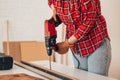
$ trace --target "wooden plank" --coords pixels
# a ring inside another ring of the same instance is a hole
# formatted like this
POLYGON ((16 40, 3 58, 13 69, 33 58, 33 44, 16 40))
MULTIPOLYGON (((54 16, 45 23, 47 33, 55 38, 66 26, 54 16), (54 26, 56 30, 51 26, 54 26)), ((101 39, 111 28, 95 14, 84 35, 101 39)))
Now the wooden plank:
MULTIPOLYGON (((47 52, 45 46, 45 42, 30 41, 9 41, 9 52, 10 56, 12 56, 15 61, 22 61, 20 60, 29 61, 34 61, 45 60, 49 60, 49 58, 47 54, 47 52)), ((7 41, 4 41, 3 44, 3 51, 7 56, 7 50, 8 52, 7 47, 7 41)), ((55 55, 54 52, 51 56, 51 59, 54 63, 55 59, 55 55)))
POLYGON ((31 71, 43 76, 51 80, 61 80, 61 79, 54 76, 41 71, 29 66, 16 61, 14 61, 14 64, 24 68, 31 71))
POLYGON ((6 24, 6 30, 7 34, 6 32, 7 36, 7 55, 11 55, 9 53, 9 21, 7 19, 6 24))
POLYGON ((38 65, 37 65, 30 63, 22 61, 22 63, 33 67, 47 73, 55 76, 56 77, 61 78, 63 80, 79 80, 76 78, 71 76, 58 72, 54 70, 51 70, 45 67, 38 65))
MULTIPOLYGON (((12 56, 15 61, 21 61, 21 56, 20 43, 19 41, 10 41, 9 44, 9 55, 12 56)), ((3 43, 3 51, 7 56, 7 42, 5 40, 3 43)))
MULTIPOLYGON (((45 60, 49 60, 49 57, 46 50, 45 46, 45 42, 22 42, 20 43, 21 55, 21 60, 26 61, 32 61, 45 60)), ((54 61, 54 57, 52 53, 51 58, 51 60, 54 61)))
POLYGON ((0 75, 0 80, 44 80, 44 79, 32 76, 27 74, 21 73, 17 74, 12 74, 4 75, 0 75))

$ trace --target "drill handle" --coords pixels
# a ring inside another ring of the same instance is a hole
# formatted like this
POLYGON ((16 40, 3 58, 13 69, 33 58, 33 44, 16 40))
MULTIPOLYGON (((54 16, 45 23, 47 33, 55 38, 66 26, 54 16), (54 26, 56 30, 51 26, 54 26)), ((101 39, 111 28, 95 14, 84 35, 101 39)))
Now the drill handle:
POLYGON ((59 26, 62 22, 59 17, 60 16, 56 15, 56 22, 53 17, 49 19, 49 22, 54 22, 55 26, 55 27, 59 26))

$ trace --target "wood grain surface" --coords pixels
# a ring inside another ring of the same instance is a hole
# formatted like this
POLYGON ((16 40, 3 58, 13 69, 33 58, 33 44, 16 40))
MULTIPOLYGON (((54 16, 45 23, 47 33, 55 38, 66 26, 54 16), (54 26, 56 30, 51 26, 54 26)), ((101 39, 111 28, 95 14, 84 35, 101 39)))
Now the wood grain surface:
POLYGON ((35 77, 22 73, 18 74, 14 74, 4 75, 0 75, 0 80, 43 80, 43 79, 35 77))

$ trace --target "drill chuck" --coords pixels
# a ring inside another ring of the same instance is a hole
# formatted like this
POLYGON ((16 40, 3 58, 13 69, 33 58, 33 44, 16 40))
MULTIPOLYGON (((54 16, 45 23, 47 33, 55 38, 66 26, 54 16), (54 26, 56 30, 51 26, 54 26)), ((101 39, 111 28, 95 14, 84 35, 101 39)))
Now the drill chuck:
POLYGON ((47 51, 48 56, 51 56, 52 54, 52 47, 50 43, 50 39, 49 41, 50 38, 45 38, 46 49, 47 51))
POLYGON ((57 36, 52 36, 48 37, 45 37, 45 40, 46 48, 48 56, 51 56, 52 54, 52 50, 55 50, 55 52, 58 48, 56 44, 56 40, 57 36))

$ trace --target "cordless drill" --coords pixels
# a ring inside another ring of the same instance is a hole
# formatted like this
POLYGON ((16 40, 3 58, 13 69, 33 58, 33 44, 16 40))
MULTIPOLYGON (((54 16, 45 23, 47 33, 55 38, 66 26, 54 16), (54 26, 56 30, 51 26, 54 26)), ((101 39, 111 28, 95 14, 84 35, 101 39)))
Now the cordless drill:
POLYGON ((58 51, 57 50, 58 48, 56 44, 57 32, 55 28, 56 27, 61 23, 61 21, 57 15, 56 16, 56 22, 53 17, 48 20, 45 20, 44 24, 45 36, 45 43, 48 56, 51 56, 52 54, 52 50, 58 51))
POLYGON ((61 23, 61 21, 57 15, 56 16, 56 22, 53 17, 48 20, 45 20, 44 24, 45 36, 45 42, 47 53, 49 57, 49 61, 50 69, 51 71, 51 60, 52 50, 53 50, 57 51, 58 49, 57 45, 56 44, 57 32, 55 28, 56 27, 61 23))

